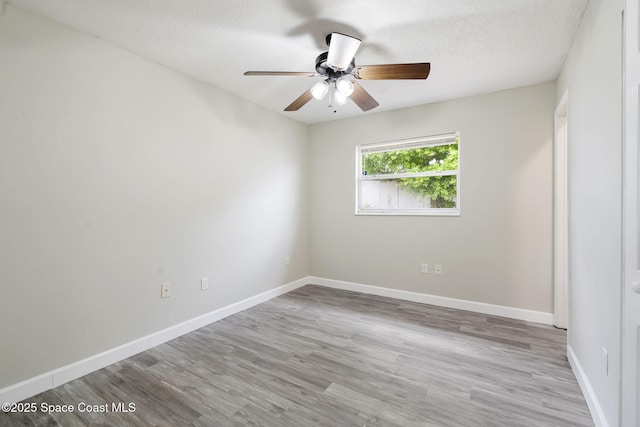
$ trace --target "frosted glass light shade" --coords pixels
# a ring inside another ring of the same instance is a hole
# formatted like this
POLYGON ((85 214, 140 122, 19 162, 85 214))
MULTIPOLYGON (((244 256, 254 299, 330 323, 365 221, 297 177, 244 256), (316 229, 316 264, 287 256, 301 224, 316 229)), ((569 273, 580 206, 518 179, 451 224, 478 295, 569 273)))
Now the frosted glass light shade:
POLYGON ((354 85, 352 81, 346 76, 342 76, 336 80, 336 92, 345 97, 345 98, 349 96, 353 93, 354 89, 354 85))
POLYGON ((334 100, 337 105, 343 105, 347 102, 348 98, 349 97, 342 94, 337 90, 336 90, 334 94, 334 100))
POLYGON ((327 60, 327 64, 332 68, 336 70, 344 70, 349 66, 355 55, 361 43, 359 39, 338 33, 332 33, 331 36, 327 60))
POLYGON ((315 84, 310 90, 311 94, 315 99, 319 101, 322 100, 327 93, 329 89, 329 86, 328 82, 324 81, 320 81, 315 84))

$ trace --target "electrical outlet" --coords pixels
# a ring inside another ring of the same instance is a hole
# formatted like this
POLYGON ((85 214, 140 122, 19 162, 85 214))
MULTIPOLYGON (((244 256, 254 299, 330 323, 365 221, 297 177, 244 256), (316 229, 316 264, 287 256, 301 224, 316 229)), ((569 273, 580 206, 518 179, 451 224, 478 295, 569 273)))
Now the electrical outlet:
POLYGON ((602 364, 603 372, 607 377, 609 373, 608 353, 606 349, 607 348, 602 348, 602 364))
POLYGON ((436 264, 435 267, 435 274, 437 275, 441 275, 442 273, 442 265, 438 264, 436 264))
POLYGON ((427 263, 422 263, 421 266, 421 273, 424 274, 428 274, 429 272, 429 267, 427 263))
POLYGON ((201 278, 201 289, 202 291, 207 290, 209 289, 209 285, 208 278, 201 278))
POLYGON ((167 283, 162 283, 161 286, 161 298, 167 298, 171 296, 171 283, 167 283))
POLYGON ((286 256, 285 259, 285 266, 289 266, 290 264, 290 256, 286 256))

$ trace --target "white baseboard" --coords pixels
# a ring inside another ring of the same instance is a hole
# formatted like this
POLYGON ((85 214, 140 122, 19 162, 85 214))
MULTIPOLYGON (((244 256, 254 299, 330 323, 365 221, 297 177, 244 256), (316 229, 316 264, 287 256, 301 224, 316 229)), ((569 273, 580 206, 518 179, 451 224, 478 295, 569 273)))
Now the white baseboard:
POLYGON ((17 402, 78 378, 178 337, 229 316, 308 284, 314 284, 332 288, 347 290, 404 300, 447 307, 553 325, 553 315, 548 313, 438 296, 337 280, 308 276, 192 319, 186 321, 98 354, 7 387, 0 390, 0 402, 17 402))
POLYGON ((580 387, 596 427, 609 427, 609 423, 608 423, 601 406, 589 381, 585 373, 572 348, 568 344, 567 351, 568 360, 580 387))
POLYGON ((7 387, 0 390, 0 402, 17 402, 25 399, 78 378, 166 342, 222 319, 308 284, 308 276, 297 280, 205 314, 127 343, 101 353, 7 387))
POLYGON ((400 290, 356 283, 310 276, 307 283, 333 288, 346 290, 416 302, 470 311, 528 321, 552 325, 553 323, 553 315, 548 313, 518 308, 497 305, 458 299, 400 290))

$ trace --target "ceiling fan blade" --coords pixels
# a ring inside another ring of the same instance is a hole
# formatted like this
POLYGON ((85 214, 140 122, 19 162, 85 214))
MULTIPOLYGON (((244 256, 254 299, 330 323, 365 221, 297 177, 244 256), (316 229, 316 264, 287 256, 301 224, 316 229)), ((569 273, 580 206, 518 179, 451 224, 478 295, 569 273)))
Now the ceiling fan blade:
POLYGON ((278 71, 247 71, 243 74, 246 76, 301 76, 312 77, 319 76, 319 74, 314 72, 300 72, 278 71))
POLYGON ((296 111, 298 110, 313 98, 313 97, 310 90, 307 90, 299 97, 295 100, 288 106, 283 110, 285 111, 296 111))
POLYGON ((398 79, 425 79, 428 77, 430 70, 430 63, 412 63, 408 64, 397 64, 369 65, 361 66, 354 68, 353 73, 354 77, 358 79, 369 80, 398 79))
POLYGON ((354 81, 354 90, 350 97, 355 104, 363 111, 368 111, 378 106, 379 104, 360 84, 354 81))
POLYGON ((336 70, 345 70, 351 63, 360 45, 361 40, 344 34, 333 32, 329 40, 329 49, 327 59, 327 65, 336 70))

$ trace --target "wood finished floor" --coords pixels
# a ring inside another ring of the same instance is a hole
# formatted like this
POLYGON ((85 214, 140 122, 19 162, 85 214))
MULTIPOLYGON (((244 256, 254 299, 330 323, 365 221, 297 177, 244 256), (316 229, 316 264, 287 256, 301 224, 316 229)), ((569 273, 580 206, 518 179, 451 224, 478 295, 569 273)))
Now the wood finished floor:
POLYGON ((87 404, 135 403, 135 412, 81 413, 47 415, 40 413, 26 415, 0 414, 0 426, 36 425, 41 426, 110 425, 281 426, 593 426, 588 409, 566 358, 566 332, 544 325, 309 285, 24 401, 53 404, 87 404))

